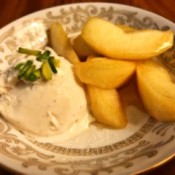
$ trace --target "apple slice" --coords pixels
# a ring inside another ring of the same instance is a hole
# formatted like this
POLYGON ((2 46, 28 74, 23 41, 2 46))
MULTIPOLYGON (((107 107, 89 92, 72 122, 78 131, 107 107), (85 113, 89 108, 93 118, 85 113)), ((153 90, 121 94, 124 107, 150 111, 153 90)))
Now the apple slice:
POLYGON ((101 57, 91 57, 93 58, 89 58, 86 62, 79 62, 74 64, 74 69, 75 73, 80 80, 81 82, 92 85, 102 88, 110 89, 119 87, 120 86, 128 80, 133 74, 135 72, 136 66, 135 62, 127 61, 114 60, 101 57))
POLYGON ((66 32, 65 32, 63 27, 59 22, 56 22, 52 23, 49 29, 49 33, 51 45, 54 50, 55 50, 57 54, 62 56, 66 58, 67 60, 73 64, 76 62, 79 62, 79 59, 71 44, 66 32))
POLYGON ((137 67, 137 82, 140 95, 144 105, 150 115, 156 119, 160 121, 175 121, 175 85, 173 82, 169 73, 161 64, 157 62, 152 60, 148 60, 148 61, 141 62, 137 67))
MULTIPOLYGON (((81 35, 78 35, 73 41, 73 47, 76 52, 80 58, 87 59, 85 58, 91 55, 100 55, 96 53, 84 40, 81 35)), ((136 30, 136 29, 133 28, 128 26, 122 25, 116 25, 126 32, 132 32, 136 30)))
POLYGON ((80 58, 87 59, 85 58, 91 55, 99 55, 90 47, 89 46, 84 40, 81 35, 78 35, 73 41, 73 47, 77 54, 80 58))
POLYGON ((115 89, 108 89, 110 90, 98 88, 90 85, 87 85, 87 88, 90 106, 91 111, 96 120, 101 123, 109 126, 115 128, 123 128, 126 126, 127 122, 127 120, 124 112, 121 105, 118 93, 115 89))
POLYGON ((164 52, 173 46, 173 37, 174 35, 172 31, 168 31, 150 30, 152 29, 146 30, 138 30, 131 32, 126 32, 120 27, 118 27, 110 22, 96 17, 91 17, 85 24, 82 30, 82 36, 83 38, 89 46, 93 48, 94 50, 100 54, 105 55, 105 56, 117 59, 135 59, 133 60, 147 59, 160 54, 164 52))

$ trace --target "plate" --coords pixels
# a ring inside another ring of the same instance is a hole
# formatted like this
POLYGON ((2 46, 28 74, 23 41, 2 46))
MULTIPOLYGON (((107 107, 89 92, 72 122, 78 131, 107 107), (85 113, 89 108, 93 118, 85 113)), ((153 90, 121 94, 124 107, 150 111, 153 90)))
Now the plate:
MULTIPOLYGON (((171 123, 157 122, 147 114, 137 109, 134 105, 130 105, 127 110, 129 124, 125 129, 119 130, 112 130, 105 128, 99 128, 93 125, 86 131, 72 139, 62 142, 57 142, 57 139, 39 138, 34 140, 30 139, 2 119, 0 119, 0 164, 10 169, 24 174, 47 175, 63 175, 67 174, 72 175, 106 175, 108 174, 113 175, 118 174, 122 175, 139 173, 155 167, 161 164, 172 157, 175 153, 174 143, 175 137, 175 123, 171 123)), ((76 36, 80 31, 85 21, 91 16, 97 16, 106 19, 115 23, 123 24, 139 28, 152 28, 162 30, 170 29, 175 30, 175 25, 166 19, 150 12, 140 9, 128 6, 109 3, 78 3, 74 4, 61 6, 51 8, 34 13, 24 17, 8 25, 0 30, 0 58, 4 58, 10 63, 14 57, 16 50, 19 46, 28 46, 28 43, 34 47, 42 47, 46 45, 47 41, 47 30, 49 26, 53 21, 57 21, 61 22, 68 33, 70 37, 76 36)), ((160 56, 165 58, 163 63, 174 73, 173 65, 175 54, 175 47, 168 52, 160 56)), ((1 59, 0 67, 2 70, 5 62, 1 59)))

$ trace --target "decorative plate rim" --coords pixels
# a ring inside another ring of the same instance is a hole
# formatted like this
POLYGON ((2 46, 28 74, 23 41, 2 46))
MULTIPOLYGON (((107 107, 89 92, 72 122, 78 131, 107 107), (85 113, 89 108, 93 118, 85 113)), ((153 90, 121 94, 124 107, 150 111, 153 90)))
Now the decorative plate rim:
MULTIPOLYGON (((130 5, 125 5, 113 3, 103 3, 97 2, 89 3, 85 3, 81 2, 83 3, 76 3, 63 5, 52 7, 45 9, 34 12, 18 19, 10 23, 2 28, 1 27, 0 34, 0 35, 5 31, 16 24, 17 23, 24 20, 25 19, 30 18, 34 16, 39 13, 43 13, 53 9, 64 7, 69 7, 81 5, 85 6, 86 5, 93 5, 97 6, 99 5, 104 6, 108 5, 121 6, 124 8, 129 8, 133 9, 130 11, 136 10, 140 12, 143 12, 150 15, 151 16, 153 15, 155 17, 160 18, 168 22, 169 24, 170 22, 173 27, 174 25, 174 23, 165 18, 158 15, 152 12, 135 7, 129 6, 130 5)), ((174 155, 169 155, 171 156, 167 157, 159 162, 155 164, 150 167, 146 168, 147 169, 134 173, 135 174, 142 173, 148 171, 157 167, 163 164, 171 159, 175 156, 175 152, 174 155)), ((9 167, 10 171, 13 171, 9 167)), ((2 165, 5 167, 6 167, 6 165, 2 165)))

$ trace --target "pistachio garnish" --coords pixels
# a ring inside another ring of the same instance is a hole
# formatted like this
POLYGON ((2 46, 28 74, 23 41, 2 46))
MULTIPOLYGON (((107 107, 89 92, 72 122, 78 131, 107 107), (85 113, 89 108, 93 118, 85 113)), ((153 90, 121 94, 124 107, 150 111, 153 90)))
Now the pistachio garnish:
POLYGON ((29 81, 33 82, 39 79, 47 80, 51 80, 52 78, 52 73, 56 74, 57 73, 57 69, 60 65, 60 61, 51 55, 51 51, 47 50, 42 53, 41 51, 24 48, 20 47, 18 50, 19 53, 23 54, 36 56, 36 60, 42 63, 40 67, 36 69, 36 64, 35 66, 32 60, 28 60, 25 62, 19 63, 13 68, 18 71, 18 79, 24 79, 25 81, 29 81))

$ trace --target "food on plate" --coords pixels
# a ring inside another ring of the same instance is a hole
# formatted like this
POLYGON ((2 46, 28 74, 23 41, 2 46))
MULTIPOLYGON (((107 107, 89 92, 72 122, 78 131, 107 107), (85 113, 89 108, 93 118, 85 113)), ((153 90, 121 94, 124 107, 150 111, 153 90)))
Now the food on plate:
MULTIPOLYGON (((87 129, 91 121, 91 117, 88 111, 85 92, 81 86, 77 82, 72 72, 72 66, 66 59, 62 57, 58 57, 52 49, 48 48, 51 53, 51 55, 60 60, 60 66, 57 70, 57 74, 52 74, 52 80, 45 81, 41 79, 33 82, 27 82, 20 81, 17 77, 17 82, 12 80, 16 71, 13 67, 8 68, 8 72, 4 72, 5 75, 7 73, 5 82, 3 86, 7 93, 2 93, 0 99, 0 112, 5 119, 18 128, 22 131, 35 134, 41 136, 50 136, 63 133, 69 130, 73 127, 77 129, 74 125, 77 125, 81 123, 81 128, 87 129)), ((17 65, 17 64, 27 60, 33 60, 34 64, 37 58, 34 56, 28 56, 27 59, 22 53, 19 59, 13 61, 13 65, 17 65)), ((42 63, 43 62, 39 62, 39 68, 42 63)), ((1 76, 2 79, 5 76, 1 76)), ((73 129, 70 131, 73 132, 73 129)))
POLYGON ((114 89, 105 89, 94 87, 96 86, 87 85, 87 91, 89 99, 91 112, 98 122, 114 128, 123 128, 125 127, 127 123, 127 119, 121 104, 120 99, 120 98, 117 91, 114 89))
MULTIPOLYGON (((93 115, 96 119, 99 122, 114 128, 122 128, 126 126, 127 122, 126 117, 120 103, 119 96, 115 89, 106 90, 90 86, 87 86, 88 92, 88 96, 90 103, 90 107, 93 115)), ((124 80, 117 80, 120 84, 124 82, 129 76, 131 76, 135 69, 135 65, 134 63, 126 62, 127 63, 123 64, 119 62, 125 62, 123 61, 107 60, 108 59, 100 58, 90 58, 88 62, 96 63, 96 65, 100 64, 98 60, 102 60, 101 62, 102 62, 103 66, 106 64, 108 70, 106 72, 107 76, 106 79, 111 77, 107 75, 111 70, 111 74, 113 77, 117 75, 115 74, 113 75, 114 72, 116 72, 112 70, 114 69, 119 69, 121 65, 124 68, 125 65, 125 72, 123 72, 123 76, 125 76, 121 78, 124 80), (113 68, 114 65, 116 65, 116 68, 115 67, 113 68), (130 73, 126 74, 126 71, 130 73), (104 62, 103 64, 103 60, 107 61, 104 62), (93 61, 93 60, 97 60, 98 61, 93 61), (117 62, 117 64, 113 63, 117 62)), ((64 48, 61 54, 68 57, 67 59, 73 64, 74 68, 75 69, 76 69, 76 65, 78 66, 79 65, 84 63, 76 59, 71 60, 69 57, 71 58, 71 53, 73 52, 68 52, 64 55, 65 51, 64 48)), ((57 48, 58 52, 56 53, 60 53, 59 50, 60 52, 62 46, 60 42, 58 41, 59 37, 52 38, 56 35, 51 35, 51 42, 53 39, 57 48)), ((56 31, 56 26, 58 25, 60 29, 60 24, 55 24, 54 31, 56 31)), ((52 33, 53 28, 52 24, 50 31, 52 33)), ((110 83, 112 83, 112 81, 107 83, 111 87, 110 83)), ((59 32, 57 32, 58 35, 62 34, 59 32)), ((70 49, 71 45, 69 45, 69 49, 72 50, 74 49, 70 49)), ((99 81, 98 78, 97 76, 96 80, 99 81)), ((88 66, 86 70, 87 72, 88 70, 88 66)), ((100 67, 102 68, 100 69, 104 69, 104 67, 100 67)), ((118 76, 122 76, 122 72, 121 74, 118 76)), ((93 69, 95 70, 93 71, 99 71, 97 70, 93 69)), ((99 72, 96 73, 100 74, 100 72, 98 73, 99 72)), ((105 75, 105 73, 102 74, 105 75)))
POLYGON ((114 60, 103 57, 94 57, 90 59, 89 59, 85 62, 78 62, 74 64, 74 70, 77 77, 84 83, 96 86, 102 88, 110 89, 119 87, 123 84, 132 76, 135 71, 136 66, 135 62, 128 61, 114 60))
POLYGON ((36 59, 34 60, 29 60, 18 63, 15 67, 16 70, 18 70, 18 79, 21 79, 25 81, 29 81, 33 82, 41 78, 45 80, 51 80, 52 78, 52 73, 56 74, 57 72, 56 66, 57 67, 59 67, 59 60, 52 56, 51 57, 51 52, 48 50, 47 50, 42 53, 41 51, 24 48, 19 47, 18 52, 24 54, 28 55, 32 55, 36 57, 36 59), (35 65, 36 63, 37 61, 37 65, 35 65), (39 61, 40 63, 40 64, 38 63, 39 61))
MULTIPOLYGON (((83 59, 85 59, 90 55, 99 55, 98 53, 93 50, 90 46, 90 45, 87 44, 82 37, 82 35, 78 35, 73 41, 73 45, 72 43, 74 49, 79 57, 83 59)), ((131 32, 135 30, 137 30, 133 28, 128 26, 122 25, 116 25, 126 32, 131 32)))
POLYGON ((127 116, 118 92, 121 87, 134 76, 136 71, 137 83, 141 98, 148 113, 158 120, 163 121, 175 121, 173 105, 175 97, 174 90, 175 86, 172 81, 168 72, 157 62, 151 58, 162 53, 173 46, 173 33, 170 31, 144 30, 137 30, 130 27, 119 25, 115 26, 114 24, 98 18, 90 18, 83 28, 82 33, 74 41, 72 45, 63 27, 60 23, 54 22, 50 27, 49 32, 51 45, 55 51, 48 47, 40 51, 23 48, 19 48, 18 52, 21 53, 19 58, 12 60, 8 68, 2 72, 0 79, 0 112, 4 118, 24 132, 28 132, 41 136, 50 136, 64 133, 68 131, 73 132, 80 129, 82 130, 87 129, 91 122, 93 122, 93 117, 100 123, 116 129, 124 128, 127 124, 127 116), (83 63, 78 56, 87 58, 83 63), (76 49, 77 53, 74 51, 73 47, 76 49), (94 116, 92 117, 89 112, 94 116))
POLYGON ((73 40, 73 44, 72 45, 77 54, 80 58, 85 59, 90 55, 98 55, 84 40, 81 35, 79 35, 73 40))
POLYGON ((172 31, 168 30, 169 31, 163 31, 147 29, 148 30, 138 30, 131 32, 125 32, 122 28, 118 27, 110 22, 96 17, 91 17, 85 24, 83 28, 81 33, 82 37, 89 46, 93 48, 96 52, 107 57, 110 57, 116 59, 127 59, 138 60, 151 58, 160 54, 164 52, 173 46, 173 39, 174 35, 172 31))
MULTIPOLYGON (((96 18, 92 18, 87 22, 83 28, 81 35, 78 36, 78 38, 81 42, 75 47, 85 53, 86 57, 86 62, 76 62, 74 65, 74 69, 75 73, 79 80, 87 85, 88 92, 88 96, 90 100, 90 106, 93 116, 101 123, 106 124, 103 119, 106 118, 108 122, 108 114, 104 112, 104 116, 100 118, 99 112, 97 106, 98 105, 94 105, 94 101, 97 103, 103 101, 101 96, 97 97, 92 95, 94 92, 97 94, 106 89, 111 90, 115 90, 112 88, 118 88, 131 77, 135 71, 135 67, 138 62, 140 68, 140 61, 144 59, 149 59, 154 62, 152 58, 164 52, 173 46, 173 32, 171 31, 145 30, 137 30, 133 28, 125 26, 119 25, 116 26, 104 20, 96 18), (98 53, 87 52, 87 48, 92 48, 98 53), (131 60, 133 62, 122 62, 121 59, 131 60), (113 59, 114 57, 119 64, 114 64, 113 59), (86 48, 82 47, 81 44, 86 46, 86 48), (104 58, 107 54, 108 58, 104 58), (131 64, 127 66, 123 66, 127 64, 131 64), (100 54, 103 56, 96 56, 100 54), (122 78, 121 75, 125 75, 122 78)), ((149 105, 149 97, 146 96, 146 93, 140 88, 144 95, 140 94, 143 101, 146 98, 149 105)), ((157 120, 162 120, 158 117, 161 116, 159 112, 157 120)), ((137 75, 138 85, 140 80, 137 75)), ((169 120, 174 120, 172 116, 169 120)), ((162 121, 168 121, 166 118, 162 121)), ((109 122, 107 125, 112 126, 109 122)), ((78 55, 84 55, 82 53, 78 55)), ((152 112, 149 113, 152 115, 152 112)), ((138 69, 137 72, 138 75, 138 69)))
POLYGON ((72 63, 75 63, 79 61, 79 59, 72 46, 66 32, 65 32, 63 27, 60 23, 56 22, 52 24, 50 27, 50 31, 49 32, 50 36, 50 40, 52 48, 54 49, 57 54, 62 56, 67 59, 72 63))
POLYGON ((141 98, 145 107, 150 115, 156 119, 160 121, 175 121, 175 109, 174 105, 175 103, 175 85, 169 72, 159 63, 155 61, 151 60, 147 61, 144 61, 139 63, 137 67, 137 82, 140 95, 141 98))

